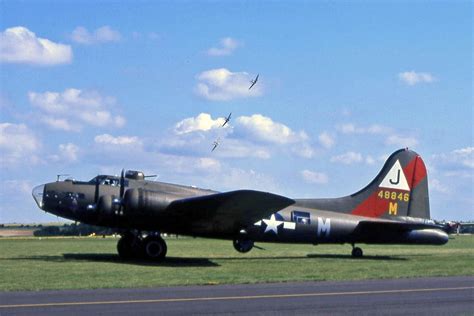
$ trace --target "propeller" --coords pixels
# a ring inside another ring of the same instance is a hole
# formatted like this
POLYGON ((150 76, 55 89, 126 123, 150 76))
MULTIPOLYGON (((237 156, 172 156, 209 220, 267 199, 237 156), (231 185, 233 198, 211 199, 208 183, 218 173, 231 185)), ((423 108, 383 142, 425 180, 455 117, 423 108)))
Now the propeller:
POLYGON ((99 187, 100 181, 99 177, 96 177, 95 180, 95 187, 94 200, 94 204, 97 206, 99 198, 99 187))
POLYGON ((125 169, 122 169, 120 178, 119 187, 119 197, 117 200, 118 207, 117 212, 118 216, 122 214, 122 209, 124 205, 125 184, 124 170, 125 169))
POLYGON ((124 186, 125 182, 124 175, 124 170, 123 168, 121 172, 120 183, 120 194, 119 192, 120 199, 123 199, 124 193, 124 188, 125 190, 124 186))

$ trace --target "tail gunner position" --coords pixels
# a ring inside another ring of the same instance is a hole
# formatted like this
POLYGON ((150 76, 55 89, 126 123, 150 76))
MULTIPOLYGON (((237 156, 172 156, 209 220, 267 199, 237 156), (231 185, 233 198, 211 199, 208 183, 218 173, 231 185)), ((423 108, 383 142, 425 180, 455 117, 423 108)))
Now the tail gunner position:
POLYGON ((226 239, 233 240, 234 248, 240 252, 248 252, 253 248, 254 242, 306 243, 314 244, 327 243, 350 243, 353 248, 352 253, 353 257, 362 257, 363 251, 355 244, 421 244, 442 245, 448 241, 448 236, 439 225, 430 219, 427 171, 422 159, 416 152, 402 148, 391 155, 380 172, 371 183, 358 192, 341 198, 293 199, 270 193, 250 190, 239 190, 222 193, 193 187, 146 180, 143 173, 135 171, 122 172, 121 177, 100 175, 87 182, 71 180, 58 181, 41 185, 33 189, 33 197, 42 210, 65 218, 90 224, 114 228, 122 234, 117 246, 119 255, 123 258, 144 257, 158 261, 166 256, 167 246, 160 233, 166 233, 226 239))

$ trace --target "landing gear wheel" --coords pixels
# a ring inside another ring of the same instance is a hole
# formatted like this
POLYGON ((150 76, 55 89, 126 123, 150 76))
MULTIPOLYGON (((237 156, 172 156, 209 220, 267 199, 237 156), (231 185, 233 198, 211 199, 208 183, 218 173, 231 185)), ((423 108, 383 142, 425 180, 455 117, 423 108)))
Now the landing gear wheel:
POLYGON ((139 237, 134 235, 130 233, 127 233, 122 236, 118 242, 117 246, 117 250, 119 255, 122 259, 127 260, 134 258, 137 258, 141 252, 142 244, 142 243, 139 237))
POLYGON ((352 257, 357 258, 361 258, 363 256, 363 252, 361 248, 357 247, 354 247, 352 250, 352 257))
POLYGON ((146 259, 157 261, 163 260, 165 258, 167 251, 167 246, 164 240, 159 236, 148 236, 144 239, 143 243, 144 247, 144 255, 146 259))
POLYGON ((252 240, 245 238, 241 239, 234 239, 233 241, 233 245, 235 249, 239 252, 244 253, 248 252, 253 248, 254 244, 254 243, 252 240))

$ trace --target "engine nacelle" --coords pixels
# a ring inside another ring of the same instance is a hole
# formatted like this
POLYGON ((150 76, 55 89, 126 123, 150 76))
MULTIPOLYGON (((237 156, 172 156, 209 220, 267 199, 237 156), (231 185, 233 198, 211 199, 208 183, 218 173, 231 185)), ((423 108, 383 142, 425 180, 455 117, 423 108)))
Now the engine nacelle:
POLYGON ((99 213, 102 218, 109 218, 116 215, 120 208, 120 200, 115 197, 116 196, 108 195, 104 195, 99 198, 98 202, 97 209, 99 213))
POLYGON ((154 213, 159 212, 167 208, 175 198, 170 195, 138 188, 139 189, 130 189, 125 192, 124 199, 124 208, 126 214, 141 213, 154 213))

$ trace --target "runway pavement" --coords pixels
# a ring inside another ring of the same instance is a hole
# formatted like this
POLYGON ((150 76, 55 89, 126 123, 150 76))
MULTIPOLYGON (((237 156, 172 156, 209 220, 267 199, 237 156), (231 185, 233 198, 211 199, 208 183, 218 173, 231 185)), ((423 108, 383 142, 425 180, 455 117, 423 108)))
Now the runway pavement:
POLYGON ((123 315, 128 314, 151 315, 164 314, 168 315, 197 314, 257 314, 262 315, 313 314, 354 314, 445 315, 474 314, 474 276, 462 277, 427 278, 332 282, 275 283, 269 284, 166 287, 158 288, 79 290, 27 292, 0 292, 0 315, 109 315, 123 315))

